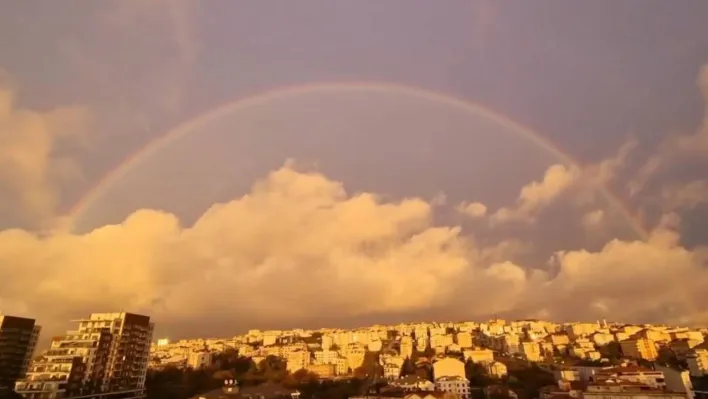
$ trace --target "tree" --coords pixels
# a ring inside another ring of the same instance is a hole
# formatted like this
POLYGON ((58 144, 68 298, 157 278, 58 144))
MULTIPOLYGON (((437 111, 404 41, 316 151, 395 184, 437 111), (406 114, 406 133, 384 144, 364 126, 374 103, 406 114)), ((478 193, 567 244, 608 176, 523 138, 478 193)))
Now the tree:
POLYGON ((283 386, 290 388, 297 388, 315 383, 317 383, 319 379, 318 375, 305 369, 300 369, 291 374, 287 374, 285 378, 282 382, 283 386))
POLYGON ((416 375, 421 378, 426 380, 433 381, 432 369, 433 368, 427 365, 423 365, 421 366, 416 368, 415 375, 416 375))
POLYGON ((353 373, 354 377, 354 378, 362 380, 367 378, 368 377, 368 373, 366 367, 361 366, 356 368, 355 368, 353 373))
POLYGON ((604 357, 606 357, 611 361, 616 361, 622 358, 622 354, 620 345, 617 341, 612 341, 600 348, 600 351, 604 357))
POLYGON ((407 357, 404 361, 401 370, 400 376, 403 377, 410 375, 414 375, 416 372, 416 368, 413 362, 410 358, 407 357))
POLYGON ((423 356, 428 358, 432 358, 434 357, 436 353, 434 349, 430 347, 426 347, 424 351, 422 353, 423 356))
POLYGON ((234 370, 218 370, 212 374, 212 378, 216 380, 222 381, 230 379, 235 379, 236 375, 234 374, 236 374, 234 370))
POLYGON ((486 368, 480 364, 474 362, 469 359, 465 364, 465 370, 466 376, 472 386, 485 387, 491 383, 491 379, 488 374, 486 368))
POLYGON ((278 382, 282 381, 287 373, 287 370, 285 361, 277 356, 269 355, 259 363, 259 368, 264 378, 268 381, 274 382, 278 382))

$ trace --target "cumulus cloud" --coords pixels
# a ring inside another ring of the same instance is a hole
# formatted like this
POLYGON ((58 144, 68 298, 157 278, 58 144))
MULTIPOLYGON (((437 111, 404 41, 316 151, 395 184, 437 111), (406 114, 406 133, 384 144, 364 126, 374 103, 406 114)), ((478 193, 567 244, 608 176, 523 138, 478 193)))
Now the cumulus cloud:
POLYGON ((521 190, 515 207, 503 207, 497 210, 491 217, 491 223, 496 224, 511 221, 521 221, 530 222, 534 221, 539 211, 552 202, 567 189, 580 177, 580 171, 576 168, 559 164, 555 164, 548 168, 544 174, 542 180, 532 182, 524 186, 521 190))
POLYGON ((590 211, 584 214, 582 218, 582 225, 587 229, 593 229, 601 225, 604 220, 605 212, 601 209, 595 209, 597 210, 590 211))
POLYGON ((680 209, 693 208, 702 203, 708 202, 708 181, 702 180, 696 180, 683 184, 671 184, 663 186, 661 195, 665 208, 670 211, 680 209))
POLYGON ((680 246, 676 239, 677 218, 671 214, 653 232, 649 240, 628 242, 616 240, 611 241, 598 252, 578 251, 566 251, 557 253, 555 258, 559 271, 558 275, 546 285, 548 298, 540 299, 548 303, 552 299, 558 301, 554 313, 572 317, 572 312, 623 319, 669 321, 696 324, 705 322, 705 307, 701 302, 701 287, 708 283, 705 258, 680 246), (594 306, 595 311, 589 307, 600 302, 606 306, 594 306))
POLYGON ((69 141, 83 141, 87 132, 88 113, 86 109, 78 106, 61 107, 45 112, 35 111, 18 107, 15 101, 15 93, 9 89, 0 87, 0 220, 9 221, 15 225, 34 226, 52 216, 58 201, 57 182, 68 177, 75 177, 78 173, 78 167, 70 158, 61 156, 58 152, 58 146, 69 141))
POLYGON ((660 171, 671 166, 679 161, 683 161, 688 157, 702 157, 704 160, 708 152, 708 64, 701 66, 696 83, 702 94, 705 108, 703 118, 698 128, 694 133, 687 135, 671 135, 661 144, 657 152, 647 159, 644 164, 640 167, 635 177, 628 185, 630 195, 634 196, 640 193, 651 179, 660 171))
POLYGON ((463 214, 471 218, 479 218, 485 216, 487 212, 487 207, 483 204, 479 202, 475 202, 469 203, 465 202, 458 206, 458 211, 463 214))
POLYGON ((41 236, 20 229, 0 231, 0 304, 5 312, 35 315, 49 330, 82 313, 100 310, 123 309, 151 314, 160 323, 188 323, 208 319, 233 320, 229 334, 248 327, 257 327, 267 320, 277 320, 283 327, 297 325, 300 321, 326 317, 362 317, 375 314, 403 314, 434 309, 453 309, 456 317, 472 317, 497 312, 511 312, 520 317, 544 312, 551 317, 595 317, 600 309, 592 303, 607 303, 605 317, 653 316, 661 318, 665 309, 675 309, 669 316, 688 317, 705 310, 703 304, 684 308, 685 300, 699 298, 708 279, 705 259, 680 246, 674 238, 678 219, 667 216, 648 242, 610 242, 599 252, 577 251, 558 252, 552 259, 558 273, 529 269, 513 256, 526 246, 513 241, 480 248, 472 238, 461 235, 460 227, 435 225, 432 203, 414 198, 388 203, 372 193, 347 194, 342 185, 317 173, 301 173, 288 164, 255 184, 247 195, 209 208, 192 226, 183 226, 175 215, 153 210, 139 210, 119 225, 106 226, 81 235, 61 231, 41 236))
POLYGON ((573 191, 573 201, 580 206, 585 206, 593 204, 599 192, 605 189, 608 184, 616 179, 621 170, 625 165, 630 154, 637 144, 636 139, 629 139, 623 144, 614 155, 597 163, 588 165, 584 167, 568 166, 560 164, 551 165, 545 172, 541 180, 531 182, 521 188, 520 192, 515 205, 500 208, 490 216, 490 222, 494 225, 510 222, 522 222, 531 223, 535 221, 541 211, 558 200, 563 195, 569 191, 573 191))
POLYGON ((83 235, 61 233, 44 238, 21 230, 8 230, 0 233, 0 295, 7 311, 25 310, 42 318, 50 318, 47 305, 61 303, 68 313, 89 306, 94 309, 126 308, 153 313, 159 308, 163 317, 198 318, 222 305, 223 297, 214 293, 238 292, 238 297, 249 299, 231 303, 227 311, 254 323, 263 314, 286 321, 335 311, 347 315, 414 310, 433 306, 448 300, 454 291, 455 281, 470 268, 467 241, 460 236, 458 227, 436 227, 431 225, 431 204, 419 199, 410 199, 395 203, 383 203, 373 194, 347 195, 340 184, 317 174, 299 173, 286 166, 255 185, 251 193, 239 199, 212 207, 192 227, 183 227, 174 215, 148 210, 136 212, 120 225, 107 226, 83 235))

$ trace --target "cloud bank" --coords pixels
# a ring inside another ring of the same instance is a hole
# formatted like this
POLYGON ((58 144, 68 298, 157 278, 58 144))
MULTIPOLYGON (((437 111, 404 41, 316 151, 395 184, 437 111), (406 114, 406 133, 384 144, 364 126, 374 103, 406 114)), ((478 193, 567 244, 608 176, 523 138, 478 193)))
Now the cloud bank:
POLYGON ((597 317, 696 322, 705 321, 707 306, 700 300, 708 280, 706 258, 682 247, 675 241, 677 220, 659 225, 648 242, 611 241, 598 252, 578 251, 558 252, 551 261, 553 267, 547 271, 529 270, 511 260, 519 245, 513 241, 482 248, 456 226, 437 226, 432 211, 434 204, 414 197, 390 203, 371 193, 347 194, 342 184, 315 172, 300 172, 288 164, 255 184, 247 195, 212 207, 192 226, 182 226, 176 216, 155 210, 139 210, 119 225, 106 226, 80 236, 61 231, 45 237, 21 230, 0 231, 0 305, 6 313, 32 314, 49 328, 81 313, 98 309, 124 309, 152 314, 158 322, 191 323, 210 317, 231 321, 232 331, 218 331, 226 335, 276 319, 284 327, 323 317, 345 318, 387 314, 427 314, 433 319, 438 308, 459 319, 508 312, 520 317, 542 314, 559 319, 597 317))
POLYGON ((36 227, 38 223, 52 216, 58 203, 58 185, 63 179, 78 176, 78 167, 71 158, 63 157, 59 150, 63 143, 81 141, 87 132, 88 113, 85 108, 75 106, 61 107, 45 112, 39 112, 18 107, 15 100, 15 91, 0 86, 0 221, 7 221, 13 225, 31 226, 36 227))

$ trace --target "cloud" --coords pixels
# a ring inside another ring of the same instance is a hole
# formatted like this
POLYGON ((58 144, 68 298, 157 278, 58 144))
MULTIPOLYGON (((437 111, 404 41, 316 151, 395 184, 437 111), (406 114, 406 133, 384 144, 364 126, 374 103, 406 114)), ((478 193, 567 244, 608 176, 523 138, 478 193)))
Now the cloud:
POLYGON ((573 191, 573 199, 576 204, 582 206, 593 204, 599 192, 606 189, 606 186, 617 178, 619 173, 624 166, 631 152, 637 145, 637 140, 631 139, 625 142, 612 157, 603 160, 595 164, 591 164, 584 167, 568 166, 560 164, 555 164, 549 167, 540 181, 533 181, 522 187, 514 207, 502 207, 492 214, 490 218, 491 225, 496 225, 513 221, 531 223, 535 221, 541 211, 553 203, 561 196, 569 191, 573 191))
POLYGON ((661 144, 656 153, 649 157, 637 172, 635 178, 628 184, 629 194, 634 196, 640 193, 654 176, 661 171, 677 163, 685 161, 687 157, 700 157, 704 159, 708 152, 708 64, 701 66, 696 83, 703 96, 704 106, 704 113, 702 121, 697 129, 693 134, 685 135, 671 135, 665 140, 661 144))
POLYGON ((587 229, 593 229, 599 226, 603 223, 605 214, 602 209, 598 209, 585 213, 582 218, 582 225, 587 229))
POLYGON ((125 308, 157 314, 158 318, 196 319, 223 306, 223 296, 235 291, 244 300, 231 302, 226 311, 254 323, 264 314, 286 321, 335 312, 350 315, 422 309, 449 300, 455 286, 454 281, 470 268, 467 243, 460 235, 458 227, 435 227, 431 225, 431 204, 419 199, 410 199, 395 203, 383 203, 373 194, 347 195, 340 184, 317 174, 299 173, 285 166, 255 185, 251 193, 234 201, 213 206, 191 227, 182 227, 175 215, 147 210, 137 212, 120 225, 106 226, 84 235, 61 233, 44 238, 21 230, 8 230, 0 233, 0 287, 2 301, 46 319, 59 310, 50 304, 61 303, 67 314, 88 307, 95 309, 125 308))
POLYGON ((569 167, 559 164, 555 164, 547 169, 541 181, 534 181, 522 187, 515 207, 503 207, 497 210, 491 217, 491 223, 496 224, 512 221, 521 221, 530 222, 534 221, 538 213, 545 207, 552 202, 578 179, 580 175, 580 171, 573 167, 569 167))
POLYGON ((680 209, 693 208, 702 203, 708 202, 708 181, 702 180, 695 180, 685 184, 668 184, 663 187, 661 195, 665 208, 669 211, 680 209))
POLYGON ((65 178, 75 177, 79 174, 78 167, 71 158, 60 155, 59 146, 68 142, 82 142, 86 137, 89 114, 85 108, 76 106, 61 107, 45 112, 34 111, 18 107, 15 102, 15 93, 8 89, 0 87, 0 220, 9 221, 14 225, 35 226, 53 216, 58 200, 57 182, 65 178))
POLYGON ((670 215, 653 231, 648 242, 638 241, 630 242, 615 240, 608 243, 599 252, 577 251, 557 252, 555 260, 560 273, 546 285, 547 298, 541 298, 545 305, 555 308, 553 314, 576 318, 572 314, 589 314, 616 319, 634 320, 638 319, 696 324, 704 323, 706 307, 701 302, 701 287, 708 283, 705 258, 678 245, 676 238, 677 217, 670 215), (595 303, 605 303, 604 311, 598 313, 588 308, 595 303), (552 301, 558 302, 552 307, 552 301))
POLYGON ((479 202, 474 202, 470 203, 463 203, 458 206, 458 211, 463 214, 471 218, 479 218, 485 216, 487 212, 487 207, 483 204, 479 202))
POLYGON ((68 319, 90 311, 123 309, 152 314, 159 324, 208 326, 219 319, 231 329, 208 332, 225 336, 275 320, 283 327, 298 325, 304 320, 361 318, 382 315, 434 312, 445 309, 459 319, 498 312, 510 312, 521 318, 542 311, 554 318, 583 318, 601 316, 635 318, 690 317, 706 310, 701 301, 685 308, 685 299, 699 299, 708 280, 705 258, 680 246, 675 238, 678 218, 666 217, 647 242, 612 241, 596 253, 583 250, 558 252, 553 259, 556 272, 528 269, 514 256, 528 247, 512 240, 480 248, 471 237, 463 236, 459 227, 435 225, 432 203, 413 198, 387 203, 372 193, 347 194, 342 185, 317 173, 301 173, 288 164, 255 184, 247 195, 209 208, 192 226, 183 226, 173 214, 151 210, 138 211, 119 225, 106 226, 80 236, 61 230, 42 236, 18 229, 0 232, 0 304, 5 312, 35 315, 51 333, 68 319), (590 305, 604 302, 606 308, 590 305))

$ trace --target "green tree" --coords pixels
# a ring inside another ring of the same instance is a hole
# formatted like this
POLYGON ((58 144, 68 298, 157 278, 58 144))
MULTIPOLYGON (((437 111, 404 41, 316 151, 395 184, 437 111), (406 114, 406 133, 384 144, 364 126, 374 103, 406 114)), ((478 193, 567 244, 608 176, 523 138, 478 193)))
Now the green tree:
POLYGON ((407 357, 404 361, 401 370, 400 376, 403 377, 410 375, 414 375, 416 372, 416 368, 413 362, 410 358, 407 357))
POLYGON ((290 388, 297 388, 318 382, 319 376, 315 373, 309 371, 305 369, 300 369, 291 374, 288 374, 282 382, 283 386, 290 388))
POLYGON ((433 368, 428 365, 422 365, 418 367, 417 366, 415 373, 418 377, 431 381, 433 381, 433 374, 432 369, 433 368))
POLYGON ((471 386, 484 387, 491 384, 491 379, 488 374, 486 368, 480 364, 476 363, 471 360, 467 360, 465 364, 465 370, 466 376, 469 381, 471 386))
POLYGON ((270 355, 264 359, 259 363, 259 368, 265 380, 273 382, 278 382, 282 381, 285 377, 287 373, 286 364, 284 360, 276 356, 270 355))
POLYGON ((600 346, 600 351, 603 356, 607 358, 611 361, 617 361, 622 358, 621 345, 617 342, 613 341, 601 347, 600 346))

